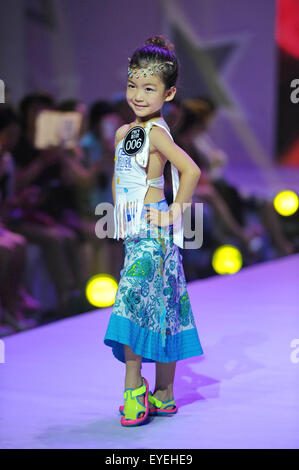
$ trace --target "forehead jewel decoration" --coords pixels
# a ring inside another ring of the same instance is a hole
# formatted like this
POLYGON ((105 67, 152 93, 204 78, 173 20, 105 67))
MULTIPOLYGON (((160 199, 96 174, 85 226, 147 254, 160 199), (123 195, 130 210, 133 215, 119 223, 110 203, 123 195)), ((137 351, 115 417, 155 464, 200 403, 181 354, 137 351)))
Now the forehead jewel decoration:
MULTIPOLYGON (((141 71, 141 75, 142 73, 145 78, 147 75, 146 70, 147 72, 147 69, 151 76, 152 75, 156 72, 156 73, 161 71, 164 70, 166 64, 171 66, 175 65, 173 64, 175 63, 167 61, 169 62, 160 63, 156 63, 145 67, 140 67, 140 68, 136 66, 132 68, 133 67, 128 66, 128 77, 131 78, 133 77, 133 74, 135 74, 136 78, 139 78, 139 68, 141 71)), ((128 58, 129 62, 132 58, 128 58)))

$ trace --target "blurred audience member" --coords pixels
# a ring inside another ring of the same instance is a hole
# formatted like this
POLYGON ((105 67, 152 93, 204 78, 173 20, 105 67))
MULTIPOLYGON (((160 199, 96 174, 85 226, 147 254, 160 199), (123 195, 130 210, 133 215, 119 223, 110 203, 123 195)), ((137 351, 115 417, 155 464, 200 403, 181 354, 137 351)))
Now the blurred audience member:
POLYGON ((28 293, 23 285, 23 279, 26 257, 26 250, 27 244, 24 237, 7 229, 5 225, 10 206, 13 202, 14 184, 14 166, 11 152, 14 148, 19 138, 20 132, 20 128, 17 117, 11 108, 5 106, 1 106, 0 111, 0 302, 1 306, 0 331, 4 323, 8 324, 16 331, 21 331, 36 325, 36 322, 31 318, 25 318, 24 312, 32 312, 39 309, 39 303, 28 293))
POLYGON ((135 115, 132 109, 128 104, 127 102, 126 95, 122 93, 118 93, 114 98, 111 103, 113 106, 115 111, 119 117, 121 121, 121 125, 127 124, 133 122, 135 119, 135 115))
MULTIPOLYGON (((185 100, 183 105, 195 114, 194 133, 191 132, 192 143, 198 154, 200 160, 213 187, 225 202, 231 213, 239 226, 243 227, 248 223, 246 218, 249 209, 254 211, 260 220, 260 223, 253 225, 250 231, 253 235, 250 241, 250 247, 254 250, 255 245, 262 243, 260 236, 268 232, 272 243, 277 251, 278 256, 284 256, 295 252, 296 248, 294 244, 285 237, 279 222, 278 216, 274 209, 272 201, 260 198, 253 195, 245 198, 232 184, 228 183, 222 175, 222 170, 228 161, 226 154, 218 147, 215 144, 209 135, 208 131, 216 112, 216 108, 213 102, 207 98, 199 98, 191 100, 185 100)), ((223 207, 225 218, 228 220, 227 210, 223 207)), ((198 195, 200 196, 200 185, 198 195)), ((217 206, 221 209, 221 204, 217 206)), ((232 220, 229 226, 232 226, 232 220)))
POLYGON ((99 203, 106 202, 113 205, 113 200, 111 183, 114 169, 114 142, 116 130, 123 124, 122 119, 116 112, 115 107, 110 102, 103 100, 94 102, 90 109, 89 116, 89 130, 82 138, 79 143, 82 152, 81 161, 82 166, 80 171, 76 171, 81 181, 81 188, 79 200, 80 214, 84 224, 87 244, 86 249, 86 255, 90 260, 90 275, 96 274, 100 272, 106 272, 118 277, 121 266, 121 261, 120 250, 116 241, 110 238, 104 238, 100 239, 96 236, 95 229, 96 222, 102 217, 95 214, 95 208, 99 203))
POLYGON ((20 104, 22 131, 21 137, 13 153, 16 166, 16 184, 17 192, 22 205, 12 213, 9 223, 11 228, 16 232, 25 236, 27 240, 40 246, 43 250, 46 264, 57 291, 58 299, 58 310, 61 315, 67 314, 70 297, 73 293, 83 290, 78 244, 78 237, 75 230, 64 225, 61 221, 64 211, 73 206, 72 189, 63 180, 63 169, 67 158, 64 150, 60 147, 52 147, 42 150, 36 149, 35 144, 36 120, 41 110, 53 109, 54 101, 52 97, 43 93, 34 93, 25 97, 20 104))
MULTIPOLYGON (((201 176, 193 198, 194 202, 205 202, 214 210, 218 217, 218 221, 222 221, 223 229, 230 234, 234 235, 241 243, 244 249, 248 249, 249 244, 254 235, 246 229, 241 208, 240 206, 237 212, 233 213, 231 208, 213 183, 210 174, 217 164, 223 164, 225 160, 222 154, 218 153, 213 155, 202 152, 195 146, 194 140, 198 135, 206 130, 214 114, 215 110, 213 103, 209 100, 205 101, 201 99, 194 99, 192 100, 186 100, 181 103, 182 112, 179 114, 180 118, 179 123, 174 134, 174 139, 188 154, 197 164, 201 170, 201 176)), ((220 234, 219 227, 214 226, 214 238, 220 242, 219 235, 220 234)))

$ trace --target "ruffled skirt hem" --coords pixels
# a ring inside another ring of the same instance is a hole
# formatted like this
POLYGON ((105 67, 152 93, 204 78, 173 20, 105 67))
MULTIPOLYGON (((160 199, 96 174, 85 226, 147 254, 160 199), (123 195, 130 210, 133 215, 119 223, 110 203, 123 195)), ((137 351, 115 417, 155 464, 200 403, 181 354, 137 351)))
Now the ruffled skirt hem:
POLYGON ((201 346, 197 331, 194 327, 180 332, 174 335, 166 335, 165 347, 162 346, 162 341, 161 334, 153 332, 134 323, 129 319, 118 315, 112 314, 110 318, 104 341, 105 345, 112 347, 113 355, 120 361, 125 364, 124 345, 130 346, 134 353, 142 357, 142 362, 157 362, 168 363, 185 359, 203 354, 203 350, 201 346))

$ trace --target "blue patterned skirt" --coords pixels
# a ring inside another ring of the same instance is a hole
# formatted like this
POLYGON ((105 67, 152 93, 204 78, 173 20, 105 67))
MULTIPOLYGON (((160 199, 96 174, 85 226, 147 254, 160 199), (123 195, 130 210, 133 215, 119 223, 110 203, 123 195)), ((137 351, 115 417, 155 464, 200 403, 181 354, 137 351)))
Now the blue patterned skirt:
POLYGON ((170 211, 166 199, 156 203, 144 204, 141 216, 142 223, 139 232, 132 237, 126 236, 123 241, 125 249, 124 266, 120 272, 121 276, 114 304, 105 336, 104 343, 112 348, 113 355, 121 362, 125 362, 124 345, 129 345, 134 353, 142 357, 142 362, 160 362, 167 363, 203 354, 194 319, 187 289, 181 254, 178 246, 173 243, 173 226, 165 228, 154 226, 149 230, 150 224, 144 219, 146 206, 156 207, 159 211, 170 211))

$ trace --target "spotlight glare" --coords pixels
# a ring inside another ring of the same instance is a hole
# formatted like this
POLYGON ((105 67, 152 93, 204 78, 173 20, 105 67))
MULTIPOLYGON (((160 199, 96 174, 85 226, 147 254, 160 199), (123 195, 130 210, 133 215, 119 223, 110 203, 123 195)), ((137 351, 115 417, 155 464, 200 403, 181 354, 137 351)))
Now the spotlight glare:
POLYGON ((237 272, 242 268, 243 262, 241 253, 238 248, 232 245, 222 245, 216 249, 212 257, 212 265, 214 270, 219 274, 233 274, 237 272))
POLYGON ((107 307, 113 305, 115 301, 115 297, 117 290, 118 286, 117 282, 114 277, 108 274, 99 274, 90 278, 87 283, 86 288, 86 295, 87 299, 91 305, 98 307, 107 307))
POLYGON ((280 215, 285 216, 289 216, 293 214, 297 211, 299 205, 299 201, 298 196, 294 191, 289 190, 285 190, 278 193, 275 197, 273 201, 273 204, 275 209, 280 215))

